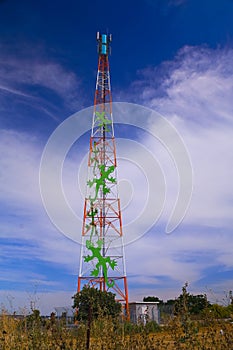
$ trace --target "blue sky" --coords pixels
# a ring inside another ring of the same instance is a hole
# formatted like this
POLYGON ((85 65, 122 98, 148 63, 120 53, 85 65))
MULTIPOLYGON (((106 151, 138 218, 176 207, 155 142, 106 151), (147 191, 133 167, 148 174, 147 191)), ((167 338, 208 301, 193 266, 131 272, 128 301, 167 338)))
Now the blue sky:
MULTIPOLYGON (((170 235, 165 234, 165 228, 177 188, 177 179, 173 174, 174 168, 164 151, 158 151, 157 146, 148 138, 143 139, 143 144, 155 154, 164 172, 167 186, 167 195, 165 209, 157 224, 142 238, 126 247, 126 257, 130 296, 131 300, 140 299, 146 295, 156 295, 165 300, 179 295, 182 286, 187 280, 193 293, 209 293, 210 299, 224 297, 224 291, 233 290, 233 269, 232 216, 233 190, 232 184, 233 168, 233 99, 233 1, 170 0, 102 1, 72 1, 62 2, 1 0, 0 5, 0 161, 0 202, 1 210, 0 231, 1 247, 0 302, 12 311, 27 306, 33 298, 43 313, 49 313, 55 306, 68 304, 76 289, 79 258, 79 245, 58 231, 49 220, 42 203, 39 187, 39 168, 42 152, 49 137, 59 124, 74 113, 92 105, 94 93, 97 66, 96 31, 108 31, 113 34, 112 53, 110 60, 113 101, 137 103, 160 113, 175 126, 185 143, 193 165, 194 189, 189 209, 181 225, 170 235)), ((77 200, 73 187, 83 154, 89 147, 84 141, 79 154, 71 153, 67 161, 64 185, 72 203, 77 204, 77 214, 82 216, 82 199, 77 192, 77 200)), ((134 170, 121 160, 119 170, 119 180, 134 176, 134 170)), ((139 210, 141 193, 135 188, 134 195, 138 198, 134 204, 139 210)), ((151 130, 157 127, 153 120, 150 125, 151 130)), ((123 217, 132 212, 123 211, 123 217)), ((122 198, 123 204, 127 202, 127 198, 122 198)))

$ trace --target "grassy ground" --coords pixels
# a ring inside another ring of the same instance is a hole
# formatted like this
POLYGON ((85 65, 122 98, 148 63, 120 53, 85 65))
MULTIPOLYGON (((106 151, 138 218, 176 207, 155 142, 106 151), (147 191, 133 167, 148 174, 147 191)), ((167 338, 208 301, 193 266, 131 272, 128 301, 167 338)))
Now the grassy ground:
MULTIPOLYGON (((180 349, 186 349, 219 350, 224 349, 229 350, 233 350, 233 324, 227 321, 212 320, 208 319, 200 321, 192 321, 188 319, 182 319, 179 316, 168 321, 167 326, 159 327, 152 323, 145 327, 141 326, 136 327, 129 324, 125 324, 114 322, 110 319, 106 318, 93 322, 91 329, 90 349, 95 350, 110 350, 112 349, 127 350, 180 349)), ((29 350, 60 349, 79 350, 86 349, 86 339, 87 329, 85 325, 81 325, 75 328, 67 328, 64 322, 58 322, 54 319, 50 320, 42 320, 38 314, 34 314, 30 316, 20 320, 3 313, 0 318, 0 349, 7 350, 29 350)))

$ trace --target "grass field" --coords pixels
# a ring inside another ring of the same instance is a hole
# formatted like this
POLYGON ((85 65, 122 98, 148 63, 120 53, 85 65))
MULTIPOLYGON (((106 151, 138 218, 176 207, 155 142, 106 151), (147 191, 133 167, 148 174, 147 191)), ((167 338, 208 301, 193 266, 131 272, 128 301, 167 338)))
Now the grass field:
MULTIPOLYGON (((198 321, 194 321, 177 316, 169 320, 166 325, 159 327, 152 323, 145 326, 135 326, 118 322, 108 318, 100 319, 92 323, 90 345, 89 349, 96 350, 104 350, 119 349, 126 350, 181 349, 188 349, 219 350, 224 349, 229 350, 233 350, 233 325, 230 321, 222 320, 213 320, 209 319, 198 321)), ((65 325, 65 322, 54 319, 42 320, 38 313, 35 313, 22 319, 15 319, 14 317, 3 312, 0 318, 0 349, 7 350, 26 350, 62 349, 83 350, 87 348, 86 341, 87 327, 83 324, 70 328, 65 325)))

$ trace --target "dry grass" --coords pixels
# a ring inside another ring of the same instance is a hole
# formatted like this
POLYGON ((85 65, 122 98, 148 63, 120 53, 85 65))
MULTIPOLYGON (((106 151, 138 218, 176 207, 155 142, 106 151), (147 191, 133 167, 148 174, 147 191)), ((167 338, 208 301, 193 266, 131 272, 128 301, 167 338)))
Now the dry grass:
MULTIPOLYGON (((188 319, 182 319, 179 315, 169 321, 167 325, 158 329, 156 332, 151 332, 150 328, 138 327, 127 327, 123 324, 117 322, 113 322, 110 318, 104 318, 92 323, 90 348, 91 350, 129 350, 178 349, 222 350, 223 349, 229 350, 233 349, 233 325, 229 322, 212 320, 192 321, 188 319)), ((3 312, 0 318, 0 349, 7 350, 40 350, 48 349, 57 350, 61 349, 78 350, 86 349, 86 325, 81 325, 74 329, 68 329, 64 324, 48 320, 43 321, 37 314, 21 320, 15 319, 3 312)))

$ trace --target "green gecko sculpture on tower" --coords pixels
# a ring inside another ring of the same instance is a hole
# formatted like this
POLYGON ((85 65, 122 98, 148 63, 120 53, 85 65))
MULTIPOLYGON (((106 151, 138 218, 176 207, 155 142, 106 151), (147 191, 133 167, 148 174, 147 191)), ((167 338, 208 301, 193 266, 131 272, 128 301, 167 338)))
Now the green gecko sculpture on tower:
POLYGON ((93 243, 89 240, 86 241, 86 246, 92 253, 92 255, 89 255, 84 258, 84 262, 89 262, 95 258, 99 261, 98 262, 95 266, 95 269, 91 271, 91 275, 97 278, 100 272, 100 269, 102 266, 104 279, 105 281, 107 286, 110 288, 114 286, 114 281, 110 282, 109 282, 107 273, 109 266, 113 271, 116 265, 117 267, 117 263, 114 259, 110 259, 110 257, 104 257, 101 255, 101 251, 103 244, 103 240, 99 239, 98 239, 97 243, 97 247, 95 247, 93 243))
MULTIPOLYGON (((99 276, 101 266, 103 273, 104 279, 108 287, 114 287, 114 281, 109 282, 107 274, 109 266, 114 270, 115 266, 117 266, 117 262, 109 257, 102 257, 101 250, 103 246, 103 240, 98 239, 96 248, 92 241, 93 235, 98 235, 97 229, 96 227, 95 218, 98 213, 97 208, 94 208, 94 205, 99 193, 100 188, 102 187, 102 193, 105 195, 110 192, 110 188, 107 187, 106 180, 112 183, 116 183, 116 179, 109 175, 114 172, 115 166, 110 166, 106 169, 105 164, 99 164, 98 155, 100 151, 96 142, 94 142, 93 149, 92 151, 93 155, 90 160, 94 165, 93 170, 94 176, 93 180, 88 180, 87 185, 91 188, 95 183, 95 193, 94 198, 89 197, 90 203, 90 209, 87 213, 87 216, 91 218, 91 222, 85 227, 89 231, 91 228, 90 239, 86 241, 86 248, 92 252, 92 255, 87 255, 84 259, 85 262, 91 262, 95 257, 98 261, 96 265, 95 264, 95 269, 91 271, 91 275, 95 277, 99 276), (97 178, 96 170, 97 166, 99 170, 99 178, 97 178)), ((95 120, 99 121, 99 127, 104 127, 106 131, 110 131, 105 127, 109 124, 111 124, 110 120, 105 117, 105 112, 100 113, 96 111, 97 119, 95 120)))
POLYGON ((105 127, 110 124, 113 123, 108 119, 107 118, 105 115, 105 111, 104 111, 101 113, 97 111, 96 110, 96 114, 97 118, 96 121, 100 121, 99 125, 97 126, 102 127, 104 127, 105 129, 105 131, 109 132, 110 130, 105 127))
POLYGON ((108 167, 107 171, 106 169, 105 171, 105 165, 104 164, 100 165, 98 167, 100 171, 100 178, 94 178, 93 180, 89 180, 87 183, 89 187, 91 187, 95 184, 96 184, 95 191, 95 197, 90 199, 94 202, 97 198, 100 187, 102 186, 103 190, 103 194, 106 194, 110 192, 110 190, 106 185, 106 180, 110 181, 111 183, 115 183, 116 181, 116 179, 112 177, 110 177, 110 174, 114 171, 115 167, 113 166, 108 167))
POLYGON ((95 221, 95 217, 98 213, 98 210, 95 208, 94 210, 94 204, 92 200, 91 201, 91 207, 89 211, 87 212, 87 216, 91 218, 91 220, 90 224, 86 225, 86 230, 87 228, 88 232, 91 227, 91 231, 90 240, 91 240, 94 233, 97 234, 97 230, 95 221))

